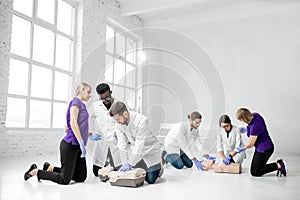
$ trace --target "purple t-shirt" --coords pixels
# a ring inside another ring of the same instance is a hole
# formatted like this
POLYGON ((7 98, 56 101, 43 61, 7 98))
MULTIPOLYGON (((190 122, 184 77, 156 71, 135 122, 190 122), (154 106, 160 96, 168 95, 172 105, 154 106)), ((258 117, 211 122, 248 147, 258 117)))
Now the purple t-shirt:
POLYGON ((253 113, 253 118, 249 125, 247 127, 247 135, 248 137, 253 136, 257 136, 257 139, 254 145, 255 146, 257 151, 262 153, 265 151, 270 149, 274 147, 273 143, 270 137, 264 120, 262 116, 257 113, 253 113))
POLYGON ((77 122, 80 130, 81 135, 85 145, 86 145, 88 138, 88 119, 89 117, 85 104, 83 104, 81 100, 76 97, 75 97, 70 101, 69 106, 67 112, 67 127, 68 127, 66 136, 64 138, 65 141, 74 145, 79 145, 79 144, 72 129, 71 130, 70 117, 70 108, 75 105, 78 106, 79 109, 78 118, 77 122))

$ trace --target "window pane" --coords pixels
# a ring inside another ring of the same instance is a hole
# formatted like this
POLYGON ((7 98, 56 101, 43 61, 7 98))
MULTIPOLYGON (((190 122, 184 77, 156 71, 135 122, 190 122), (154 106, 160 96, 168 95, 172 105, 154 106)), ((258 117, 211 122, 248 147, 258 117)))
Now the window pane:
POLYGON ((106 51, 112 53, 113 55, 114 51, 114 28, 113 30, 110 26, 106 26, 106 51))
POLYGON ((54 33, 46 29, 36 25, 34 27, 34 34, 33 53, 33 59, 44 63, 49 65, 53 65, 54 44, 54 33))
POLYGON ((120 101, 124 101, 123 102, 125 101, 124 94, 125 92, 123 87, 118 86, 114 86, 113 89, 113 93, 114 97, 120 101))
POLYGON ((116 53, 117 55, 126 56, 124 55, 125 53, 125 37, 123 35, 119 34, 117 34, 116 37, 116 53))
POLYGON ((59 0, 58 3, 58 13, 57 26, 58 30, 59 30, 65 33, 73 36, 74 18, 74 9, 72 6, 61 0, 59 0))
POLYGON ((137 44, 138 43, 134 42, 133 47, 133 53, 132 51, 133 55, 133 63, 136 64, 137 56, 137 50, 138 52, 137 48, 137 44))
POLYGON ((26 15, 32 17, 33 0, 14 0, 13 3, 13 9, 26 15))
POLYGON ((35 100, 31 100, 30 103, 30 108, 29 127, 32 128, 50 128, 51 109, 51 103, 49 102, 39 101, 35 100))
POLYGON ((54 103, 53 108, 53 123, 52 128, 64 128, 64 126, 66 122, 66 113, 68 104, 64 103, 54 103))
POLYGON ((28 63, 14 59, 10 59, 9 76, 9 84, 8 93, 10 94, 27 95, 28 83, 28 63))
POLYGON ((144 89, 140 88, 135 92, 136 94, 136 102, 137 100, 136 105, 136 111, 140 113, 142 113, 142 108, 143 110, 142 104, 143 100, 142 96, 143 90, 144 89))
POLYGON ((72 69, 72 68, 73 50, 72 52, 73 43, 72 41, 66 38, 59 35, 57 35, 56 42, 56 67, 69 71, 73 70, 72 69))
POLYGON ((127 38, 127 48, 126 55, 127 53, 126 58, 126 60, 129 62, 134 63, 135 59, 134 61, 134 52, 132 51, 136 50, 134 48, 134 44, 133 40, 132 40, 129 38, 127 38))
POLYGON ((135 73, 136 73, 135 69, 132 65, 128 64, 126 64, 126 86, 134 88, 135 86, 135 76, 136 78, 135 73))
POLYGON ((48 22, 52 24, 54 24, 54 20, 55 6, 55 0, 38 0, 37 13, 37 17, 48 22))
POLYGON ((71 82, 72 84, 71 77, 68 75, 63 73, 57 72, 55 72, 55 78, 54 95, 54 99, 57 100, 66 100, 66 102, 69 98, 69 91, 71 91, 71 82))
POLYGON ((8 97, 7 100, 7 108, 6 123, 6 127, 25 127, 26 111, 26 101, 25 99, 13 98, 8 97))
POLYGON ((30 52, 30 35, 31 23, 28 21, 14 15, 13 14, 12 21, 12 27, 11 46, 11 52, 18 55, 28 58, 29 58, 30 52))
POLYGON ((106 40, 113 39, 114 35, 114 29, 111 27, 107 25, 106 26, 106 40))
POLYGON ((114 82, 115 84, 124 85, 125 81, 125 64, 124 62, 120 60, 116 60, 114 66, 114 82))
POLYGON ((106 68, 105 72, 104 77, 105 75, 105 82, 109 82, 112 83, 113 81, 113 58, 111 56, 107 55, 105 55, 106 63, 105 70, 106 68))
POLYGON ((32 67, 32 71, 31 90, 31 96, 45 98, 51 98, 51 94, 52 76, 52 70, 47 69, 45 68, 34 65, 32 67))
POLYGON ((125 89, 125 101, 127 105, 128 105, 131 110, 135 110, 135 94, 134 90, 129 89, 125 89))

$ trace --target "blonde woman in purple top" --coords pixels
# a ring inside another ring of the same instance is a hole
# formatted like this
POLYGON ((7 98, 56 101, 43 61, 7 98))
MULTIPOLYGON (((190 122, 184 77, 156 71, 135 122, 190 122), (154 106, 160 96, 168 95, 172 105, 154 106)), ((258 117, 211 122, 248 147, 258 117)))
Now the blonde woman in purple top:
POLYGON ((237 110, 236 115, 237 119, 244 123, 248 124, 247 129, 247 135, 249 138, 248 144, 242 147, 237 148, 237 152, 239 153, 245 150, 254 146, 255 150, 252 160, 250 172, 252 176, 258 177, 270 172, 277 171, 277 176, 280 175, 286 176, 287 173, 286 168, 284 163, 281 159, 276 162, 266 164, 274 151, 274 145, 271 139, 266 126, 265 122, 263 118, 260 114, 256 113, 252 113, 246 108, 241 108, 237 110))
POLYGON ((50 180, 59 184, 67 185, 72 180, 76 182, 85 182, 87 175, 86 159, 85 161, 86 151, 85 146, 87 142, 88 136, 88 113, 85 104, 83 104, 83 101, 88 101, 91 96, 91 86, 85 83, 80 83, 77 87, 75 93, 75 97, 70 101, 69 106, 67 111, 66 120, 67 123, 65 128, 66 132, 65 136, 62 140, 60 144, 61 167, 55 167, 51 165, 47 162, 44 163, 43 170, 39 170, 36 164, 32 164, 29 169, 24 175, 24 179, 27 180, 31 177, 37 175, 38 180, 50 180))

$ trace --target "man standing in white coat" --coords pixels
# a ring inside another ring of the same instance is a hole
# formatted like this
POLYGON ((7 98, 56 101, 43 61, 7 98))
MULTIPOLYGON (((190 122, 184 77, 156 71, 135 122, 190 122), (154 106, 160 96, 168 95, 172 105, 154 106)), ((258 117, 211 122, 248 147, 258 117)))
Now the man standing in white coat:
POLYGON ((244 146, 241 135, 241 132, 244 132, 244 128, 240 128, 231 124, 231 120, 228 115, 222 115, 219 120, 220 131, 217 137, 217 150, 222 158, 224 164, 228 165, 231 163, 237 163, 242 164, 242 163, 246 157, 246 155, 245 151, 238 153, 236 149, 239 147, 244 146))
POLYGON ((149 128, 149 121, 147 117, 139 113, 133 112, 129 112, 125 104, 121 102, 116 102, 111 108, 109 112, 111 117, 117 122, 117 126, 116 130, 118 139, 118 145, 120 152, 122 162, 122 166, 119 171, 128 171, 132 169, 139 161, 143 159, 146 164, 146 175, 145 180, 150 184, 154 184, 160 174, 161 168, 161 145, 159 141, 149 128))
POLYGON ((188 115, 188 121, 181 122, 176 124, 171 128, 166 137, 164 141, 165 147, 167 153, 164 158, 170 164, 177 169, 182 169, 185 165, 188 169, 192 167, 194 162, 198 170, 203 170, 202 163, 198 160, 201 155, 201 146, 199 133, 198 128, 201 122, 202 117, 199 112, 195 111, 188 115))
POLYGON ((116 133, 115 122, 109 115, 109 110, 116 101, 112 96, 112 92, 110 89, 109 85, 105 83, 100 83, 96 88, 97 93, 100 99, 92 104, 89 110, 89 114, 90 132, 94 134, 90 136, 90 140, 93 140, 94 144, 92 145, 94 146, 92 155, 93 159, 92 158, 93 166, 93 172, 95 176, 98 176, 99 169, 108 165, 107 158, 109 158, 110 164, 114 169, 118 169, 121 165, 121 161, 119 152, 117 144, 117 138, 116 133))

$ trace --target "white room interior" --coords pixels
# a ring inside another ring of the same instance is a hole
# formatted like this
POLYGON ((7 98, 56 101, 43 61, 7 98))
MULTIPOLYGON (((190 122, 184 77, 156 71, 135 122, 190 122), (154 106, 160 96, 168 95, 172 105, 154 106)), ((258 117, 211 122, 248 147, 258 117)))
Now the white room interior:
MULTIPOLYGON (((161 198, 204 198, 263 199, 267 198, 278 199, 298 199, 300 194, 299 190, 300 176, 298 163, 300 148, 298 122, 298 114, 300 98, 299 86, 300 42, 300 0, 174 0, 65 0, 77 7, 76 18, 72 79, 68 98, 71 99, 74 88, 79 81, 86 81, 94 87, 104 79, 109 66, 105 51, 111 40, 106 38, 106 24, 117 26, 124 31, 121 35, 131 35, 139 41, 137 48, 137 58, 138 68, 134 71, 136 76, 134 109, 148 115, 151 119, 153 131, 160 133, 162 125, 175 123, 184 120, 189 112, 197 110, 203 115, 201 132, 205 147, 203 151, 213 146, 218 127, 218 117, 225 113, 229 114, 234 124, 242 126, 235 118, 235 112, 240 107, 246 107, 263 115, 275 145, 275 153, 271 159, 275 160, 280 157, 284 157, 288 165, 289 173, 287 177, 276 177, 274 173, 261 178, 252 178, 249 172, 252 150, 247 151, 247 160, 243 168, 243 173, 238 175, 216 174, 212 172, 198 173, 195 168, 178 171, 167 165, 163 178, 159 180, 157 185, 146 185, 137 189, 112 187, 107 183, 102 183, 89 172, 87 183, 62 186, 46 182, 39 183, 34 179, 24 183, 23 174, 31 163, 36 162, 40 165, 47 159, 59 166, 58 145, 63 135, 62 128, 50 128, 10 127, 6 126, 7 97, 14 97, 9 92, 9 80, 10 58, 20 59, 11 50, 12 18, 13 12, 13 0, 1 0, 0 5, 1 12, 0 43, 1 89, 0 129, 1 133, 0 148, 0 199, 31 199, 98 198, 115 199, 144 198, 148 199, 161 198), (238 192, 231 196, 233 190, 238 192)), ((131 104, 129 96, 121 94, 120 89, 116 85, 113 89, 113 94, 131 104)), ((97 98, 95 92, 88 105, 97 98)), ((213 148, 211 154, 217 155, 213 148)))

